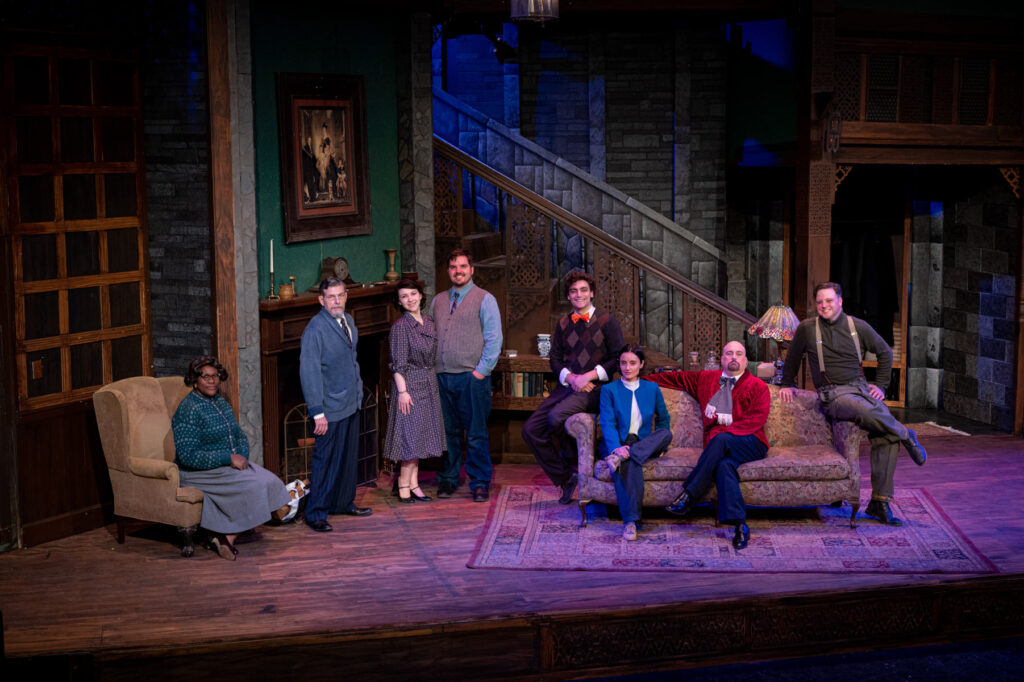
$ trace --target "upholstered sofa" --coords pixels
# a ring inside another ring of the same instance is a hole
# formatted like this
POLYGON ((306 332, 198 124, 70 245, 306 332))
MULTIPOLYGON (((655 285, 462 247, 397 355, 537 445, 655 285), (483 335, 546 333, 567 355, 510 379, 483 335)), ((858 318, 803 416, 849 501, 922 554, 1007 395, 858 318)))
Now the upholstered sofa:
MULTIPOLYGON (((749 506, 772 507, 816 506, 848 501, 852 504, 851 526, 860 506, 859 447, 863 431, 850 422, 832 422, 820 411, 816 394, 811 391, 798 391, 792 403, 782 403, 776 386, 768 386, 771 393, 771 411, 765 427, 770 446, 766 459, 741 465, 739 469, 741 492, 749 506)), ((698 402, 685 392, 662 388, 670 415, 673 440, 667 453, 644 464, 644 506, 665 506, 681 493, 683 482, 695 465, 702 450, 702 423, 698 402)), ((576 414, 566 422, 566 431, 576 439, 578 447, 578 494, 583 526, 587 524, 586 506, 593 501, 614 505, 616 496, 611 474, 595 477, 596 416, 589 414, 576 414)), ((716 491, 713 485, 704 500, 715 501, 716 491)))

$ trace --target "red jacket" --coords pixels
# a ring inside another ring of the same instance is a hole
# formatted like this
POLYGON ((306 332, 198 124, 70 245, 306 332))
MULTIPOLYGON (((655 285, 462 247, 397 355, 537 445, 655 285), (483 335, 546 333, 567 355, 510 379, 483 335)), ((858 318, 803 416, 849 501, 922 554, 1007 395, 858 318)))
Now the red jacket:
POLYGON ((725 426, 718 423, 717 419, 709 420, 703 414, 705 408, 719 388, 719 380, 722 375, 721 370, 692 372, 688 371, 672 371, 652 374, 642 377, 664 387, 687 392, 697 400, 700 406, 702 422, 704 427, 704 443, 705 447, 718 433, 730 433, 736 435, 754 435, 768 447, 769 444, 764 431, 770 408, 770 394, 766 383, 744 370, 732 392, 733 407, 732 414, 733 420, 731 425, 725 426))

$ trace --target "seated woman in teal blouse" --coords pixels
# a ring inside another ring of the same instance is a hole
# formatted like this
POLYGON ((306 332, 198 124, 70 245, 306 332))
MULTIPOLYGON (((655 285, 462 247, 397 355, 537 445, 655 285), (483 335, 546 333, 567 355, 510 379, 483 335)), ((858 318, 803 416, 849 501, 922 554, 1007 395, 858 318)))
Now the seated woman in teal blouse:
POLYGON ((195 389, 181 401, 172 420, 172 425, 181 485, 199 488, 204 494, 201 522, 202 527, 214 534, 211 545, 223 559, 234 560, 237 553, 233 543, 238 534, 265 523, 274 515, 280 519, 287 513, 290 496, 282 481, 269 471, 248 460, 249 444, 234 416, 231 406, 219 393, 221 382, 227 379, 227 372, 213 356, 201 356, 191 363, 183 381, 195 389))
POLYGON ((631 541, 637 539, 644 485, 642 465, 647 461, 664 453, 671 442, 670 419, 660 387, 652 382, 639 380, 639 374, 645 362, 645 353, 639 345, 627 344, 620 353, 619 360, 620 381, 607 384, 601 389, 600 406, 600 419, 605 457, 595 465, 595 474, 602 475, 602 468, 612 472, 618 504, 624 525, 623 538, 631 541))

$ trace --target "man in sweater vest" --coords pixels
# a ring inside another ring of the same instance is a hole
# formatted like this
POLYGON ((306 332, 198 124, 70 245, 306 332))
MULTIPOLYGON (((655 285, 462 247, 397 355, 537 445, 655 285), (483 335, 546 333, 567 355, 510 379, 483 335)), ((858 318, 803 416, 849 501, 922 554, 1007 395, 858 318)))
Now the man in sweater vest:
POLYGON ((916 464, 924 465, 927 454, 918 441, 916 434, 894 418, 883 401, 890 378, 893 351, 867 322, 844 314, 841 285, 825 281, 814 288, 817 317, 805 320, 797 328, 784 365, 780 398, 783 402, 792 402, 796 375, 804 354, 810 355, 809 368, 824 412, 833 419, 854 422, 868 433, 871 446, 871 471, 872 497, 864 513, 884 524, 898 526, 903 522, 893 515, 889 505, 894 493, 894 475, 900 444, 904 446, 916 464), (877 366, 873 383, 868 383, 862 371, 862 355, 869 351, 877 356, 877 366))
POLYGON ((431 315, 435 321, 438 338, 436 368, 448 449, 442 459, 442 468, 438 475, 438 498, 450 498, 457 488, 461 465, 462 435, 464 431, 467 439, 466 471, 469 478, 469 487, 475 503, 488 500, 492 470, 487 423, 491 406, 491 373, 497 361, 503 339, 499 309, 495 297, 472 282, 474 270, 468 252, 455 248, 448 257, 448 273, 453 287, 436 295, 431 303, 431 315))
POLYGON ((559 319, 553 334, 549 365, 560 383, 525 422, 522 433, 523 438, 552 482, 561 489, 560 503, 569 504, 577 482, 576 464, 577 452, 575 440, 564 433, 564 423, 571 415, 582 412, 598 414, 600 407, 600 388, 611 380, 617 368, 619 352, 625 344, 619 323, 610 311, 595 309, 592 303, 595 292, 594 280, 583 271, 572 271, 564 279, 565 292, 574 312, 559 319))

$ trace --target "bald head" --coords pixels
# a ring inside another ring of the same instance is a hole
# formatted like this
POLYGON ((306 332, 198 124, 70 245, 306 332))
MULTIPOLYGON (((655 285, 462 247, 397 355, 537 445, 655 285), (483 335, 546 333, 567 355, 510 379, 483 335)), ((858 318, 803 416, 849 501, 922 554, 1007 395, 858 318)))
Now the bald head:
POLYGON ((721 369, 730 376, 739 376, 747 369, 747 360, 745 348, 743 344, 737 341, 731 341, 724 346, 722 351, 721 362, 721 369))

